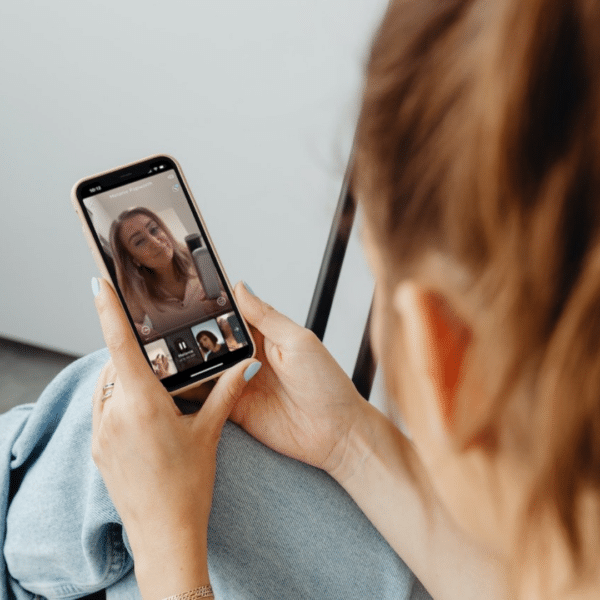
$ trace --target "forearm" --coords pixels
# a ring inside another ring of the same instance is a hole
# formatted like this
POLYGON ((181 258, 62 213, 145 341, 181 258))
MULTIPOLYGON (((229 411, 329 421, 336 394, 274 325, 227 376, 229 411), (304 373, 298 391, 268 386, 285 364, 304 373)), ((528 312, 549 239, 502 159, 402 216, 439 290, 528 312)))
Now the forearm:
POLYGON ((501 564, 458 529, 439 505, 430 489, 420 490, 409 474, 403 456, 414 455, 414 450, 403 434, 385 417, 371 405, 366 405, 363 417, 350 435, 343 462, 332 475, 346 490, 386 540, 417 576, 436 600, 503 598, 506 593, 506 575, 501 564))

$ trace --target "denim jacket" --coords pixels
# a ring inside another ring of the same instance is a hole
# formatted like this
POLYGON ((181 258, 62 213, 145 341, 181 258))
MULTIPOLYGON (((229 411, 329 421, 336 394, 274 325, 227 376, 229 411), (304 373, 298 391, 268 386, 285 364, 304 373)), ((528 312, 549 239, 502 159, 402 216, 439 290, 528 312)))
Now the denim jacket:
POLYGON ((0 558, 0 598, 30 598, 36 595, 51 598, 75 598, 112 585, 132 569, 133 563, 124 543, 120 519, 110 500, 102 479, 91 458, 91 397, 101 368, 108 356, 105 350, 91 355, 69 366, 47 387, 37 403, 20 406, 0 416, 0 513, 6 517, 0 521, 0 536, 5 550, 0 558))

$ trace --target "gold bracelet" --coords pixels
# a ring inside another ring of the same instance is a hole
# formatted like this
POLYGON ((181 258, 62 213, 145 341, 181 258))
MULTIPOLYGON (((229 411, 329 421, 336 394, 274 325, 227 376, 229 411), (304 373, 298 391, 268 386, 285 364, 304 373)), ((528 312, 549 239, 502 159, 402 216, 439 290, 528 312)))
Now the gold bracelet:
POLYGON ((196 600, 196 599, 213 597, 214 599, 214 594, 211 585, 205 585, 192 590, 181 594, 177 594, 164 599, 165 600, 196 600))

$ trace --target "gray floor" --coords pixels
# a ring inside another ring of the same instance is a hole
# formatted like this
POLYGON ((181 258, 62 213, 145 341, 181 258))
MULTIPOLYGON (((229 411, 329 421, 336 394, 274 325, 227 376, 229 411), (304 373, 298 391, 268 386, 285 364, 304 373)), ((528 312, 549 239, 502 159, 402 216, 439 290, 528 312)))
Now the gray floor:
POLYGON ((43 390, 56 374, 78 357, 46 350, 2 338, 0 338, 0 413, 4 412, 16 405, 36 401, 43 390))

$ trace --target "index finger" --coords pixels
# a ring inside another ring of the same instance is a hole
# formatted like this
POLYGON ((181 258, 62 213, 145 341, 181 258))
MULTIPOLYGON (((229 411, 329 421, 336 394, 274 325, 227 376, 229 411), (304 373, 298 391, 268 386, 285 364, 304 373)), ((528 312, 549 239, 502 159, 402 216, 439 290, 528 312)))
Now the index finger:
POLYGON ((98 279, 99 290, 95 297, 95 302, 99 315, 104 338, 111 356, 115 368, 123 385, 127 387, 129 383, 139 383, 142 379, 146 381, 158 381, 144 356, 121 305, 113 289, 106 281, 98 279))

